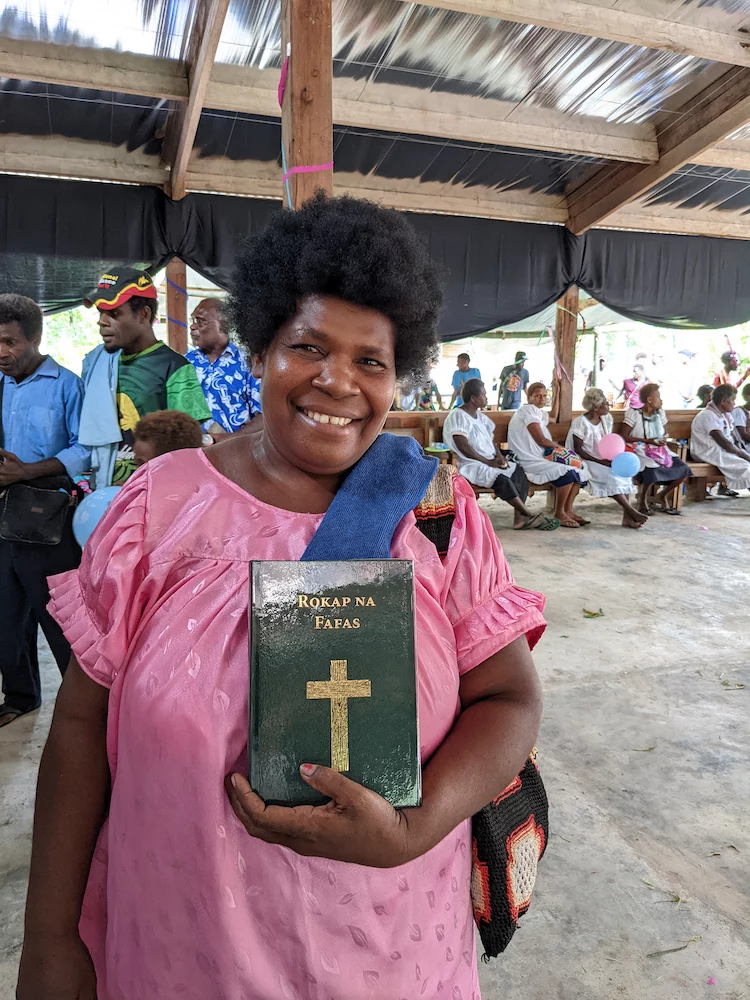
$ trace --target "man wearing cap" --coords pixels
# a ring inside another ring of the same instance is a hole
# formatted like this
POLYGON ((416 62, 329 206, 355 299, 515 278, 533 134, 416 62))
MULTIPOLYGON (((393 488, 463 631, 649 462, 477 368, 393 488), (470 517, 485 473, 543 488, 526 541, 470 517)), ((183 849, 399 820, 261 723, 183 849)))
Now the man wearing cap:
POLYGON ((93 350, 84 360, 82 375, 85 389, 79 440, 92 447, 92 467, 95 473, 95 488, 124 484, 136 468, 133 450, 133 431, 140 418, 157 410, 181 410, 200 422, 210 420, 211 414, 192 365, 182 356, 157 339, 153 329, 158 307, 157 292, 149 275, 142 271, 114 267, 102 276, 97 287, 84 298, 84 305, 97 307, 103 345, 93 350))
POLYGON ((205 428, 209 433, 230 434, 241 429, 261 410, 260 397, 260 382, 253 377, 238 347, 230 341, 228 324, 221 300, 207 297, 198 304, 192 314, 190 331, 194 349, 188 352, 187 359, 193 366, 203 390, 213 418, 205 428))
POLYGON ((498 407, 503 410, 516 410, 520 408, 522 400, 522 395, 529 381, 529 371, 524 367, 527 359, 526 353, 522 351, 517 351, 514 364, 506 366, 502 369, 499 385, 498 402, 498 407))

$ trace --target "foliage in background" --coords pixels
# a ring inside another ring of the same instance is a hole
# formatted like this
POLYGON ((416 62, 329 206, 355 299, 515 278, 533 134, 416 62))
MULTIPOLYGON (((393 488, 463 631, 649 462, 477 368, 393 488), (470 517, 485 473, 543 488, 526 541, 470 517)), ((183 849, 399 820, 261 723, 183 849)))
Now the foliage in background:
POLYGON ((102 343, 96 321, 98 315, 95 310, 79 307, 70 311, 44 316, 44 331, 41 349, 44 353, 49 354, 61 365, 80 375, 83 359, 93 348, 102 343))

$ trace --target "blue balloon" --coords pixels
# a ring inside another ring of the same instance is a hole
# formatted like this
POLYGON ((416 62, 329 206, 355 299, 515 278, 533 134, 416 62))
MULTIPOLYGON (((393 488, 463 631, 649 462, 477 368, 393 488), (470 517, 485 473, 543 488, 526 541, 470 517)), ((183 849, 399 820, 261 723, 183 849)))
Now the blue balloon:
POLYGON ((640 472, 640 461, 637 455, 632 452, 627 451, 618 455, 613 459, 611 464, 612 472, 617 476, 623 478, 631 478, 640 472))
POLYGON ((73 535, 82 549, 96 526, 103 516, 109 505, 122 487, 118 486, 109 486, 97 490, 85 496, 76 509, 73 516, 73 535))

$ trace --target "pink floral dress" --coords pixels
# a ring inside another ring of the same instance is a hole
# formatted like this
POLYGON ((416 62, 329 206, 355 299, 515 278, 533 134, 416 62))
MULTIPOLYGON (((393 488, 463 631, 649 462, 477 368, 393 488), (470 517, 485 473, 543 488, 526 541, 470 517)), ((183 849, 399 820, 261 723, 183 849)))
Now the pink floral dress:
MULTIPOLYGON (((464 822, 426 855, 397 869, 382 870, 299 855, 250 837, 233 814, 223 783, 226 773, 247 768, 248 696, 248 564, 251 559, 299 559, 322 515, 293 513, 263 504, 218 473, 201 452, 181 451, 147 464, 121 491, 87 546, 80 569, 52 579, 50 609, 63 628, 85 673, 110 690, 107 747, 112 779, 110 810, 97 842, 79 928, 96 964, 100 1000, 331 1000, 430 998, 479 1000, 470 895, 470 821, 464 822)), ((448 734, 459 711, 459 677, 524 633, 534 642, 544 628, 542 597, 515 586, 493 529, 464 480, 457 479, 455 527, 444 564, 408 514, 396 531, 391 555, 415 560, 419 705, 423 758, 428 758, 448 734)))

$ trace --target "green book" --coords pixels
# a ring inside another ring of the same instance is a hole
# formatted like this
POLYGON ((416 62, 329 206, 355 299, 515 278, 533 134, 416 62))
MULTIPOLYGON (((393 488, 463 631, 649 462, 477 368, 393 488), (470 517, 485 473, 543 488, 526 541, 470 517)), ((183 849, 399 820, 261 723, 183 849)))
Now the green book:
POLYGON ((252 787, 266 802, 285 805, 318 804, 326 800, 299 777, 299 765, 306 762, 330 766, 386 798, 394 807, 417 806, 421 801, 421 770, 418 733, 415 660, 413 564, 408 560, 371 560, 343 561, 255 561, 251 563, 249 780, 252 787))

